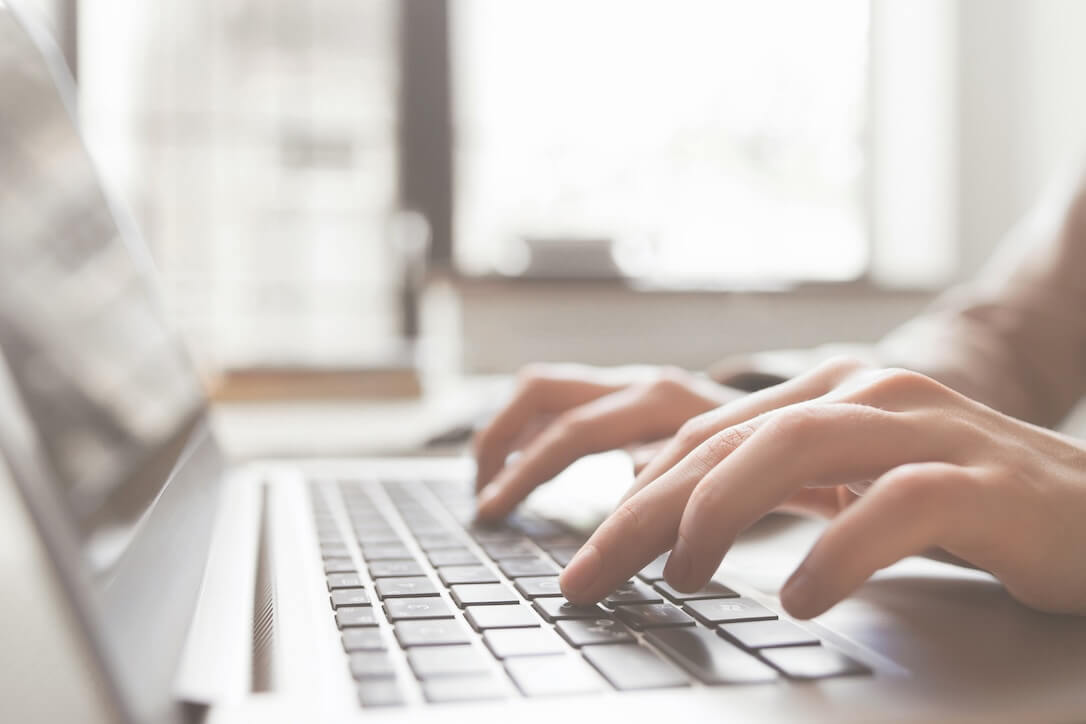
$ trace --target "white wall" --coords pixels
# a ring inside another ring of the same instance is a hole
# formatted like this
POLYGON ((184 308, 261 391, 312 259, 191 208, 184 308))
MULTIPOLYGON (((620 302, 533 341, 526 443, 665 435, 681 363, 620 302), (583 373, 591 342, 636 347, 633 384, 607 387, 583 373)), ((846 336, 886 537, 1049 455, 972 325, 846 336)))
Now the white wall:
POLYGON ((1086 20, 1086 3, 1079 0, 958 0, 958 84, 959 192, 958 227, 961 256, 960 275, 974 272, 1006 229, 1025 212, 1046 183, 1068 166, 1086 160, 1083 155, 1086 139, 1086 20))

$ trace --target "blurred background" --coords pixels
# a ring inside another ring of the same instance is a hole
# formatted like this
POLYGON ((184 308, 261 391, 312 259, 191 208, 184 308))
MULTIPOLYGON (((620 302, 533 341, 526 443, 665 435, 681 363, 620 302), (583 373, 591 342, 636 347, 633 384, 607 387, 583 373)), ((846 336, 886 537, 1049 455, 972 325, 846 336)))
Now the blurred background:
POLYGON ((872 341, 925 305, 938 290, 974 272, 1055 172, 1082 159, 1086 115, 1086 3, 1072 0, 180 0, 37 0, 31 5, 55 32, 76 75, 85 137, 106 181, 128 202, 161 269, 167 301, 201 364, 211 370, 251 365, 347 366, 394 358, 417 319, 427 362, 465 372, 509 371, 531 360, 674 363, 699 369, 730 353, 838 341, 872 341), (410 284, 425 263, 425 284, 410 284))

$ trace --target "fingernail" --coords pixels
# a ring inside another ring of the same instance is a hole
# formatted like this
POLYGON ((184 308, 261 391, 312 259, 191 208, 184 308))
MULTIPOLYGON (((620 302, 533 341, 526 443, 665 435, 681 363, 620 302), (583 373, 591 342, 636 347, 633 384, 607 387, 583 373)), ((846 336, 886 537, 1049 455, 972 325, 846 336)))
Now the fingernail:
POLYGON ((595 546, 589 544, 582 547, 562 572, 560 579, 560 586, 562 591, 567 597, 576 596, 589 588, 599 577, 601 566, 601 556, 595 546))
POLYGON ((815 592, 812 579, 805 569, 799 568, 785 583, 780 592, 780 598, 783 605, 791 614, 802 617, 812 604, 815 592))
POLYGON ((665 579, 674 586, 684 583, 689 575, 691 567, 691 558, 685 546, 680 539, 672 549, 665 566, 664 573, 665 579))

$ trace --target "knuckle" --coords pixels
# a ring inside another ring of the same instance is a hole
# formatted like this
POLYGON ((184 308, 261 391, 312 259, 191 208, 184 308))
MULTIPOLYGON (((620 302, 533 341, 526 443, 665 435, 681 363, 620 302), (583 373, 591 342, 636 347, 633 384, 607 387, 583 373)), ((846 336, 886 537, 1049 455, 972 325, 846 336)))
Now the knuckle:
POLYGON ((698 448, 697 456, 702 468, 707 471, 733 452, 748 439, 754 431, 747 423, 742 425, 732 426, 708 436, 698 448))
POLYGON ((536 386, 543 380, 550 376, 550 366, 543 363, 534 363, 523 366, 519 369, 516 375, 516 385, 519 389, 524 390, 530 389, 536 386))
POLYGON ((660 369, 656 377, 648 386, 649 393, 662 397, 669 398, 686 391, 689 387, 690 373, 678 367, 668 366, 660 369))
POLYGON ((819 371, 833 378, 838 379, 849 376, 859 371, 869 368, 869 364, 858 357, 851 355, 842 354, 831 357, 823 362, 819 367, 819 371))
POLYGON ((925 396, 943 388, 940 384, 931 378, 916 371, 899 368, 887 368, 874 373, 871 379, 866 386, 867 392, 876 396, 907 397, 925 396))
POLYGON ((953 475, 948 471, 943 471, 937 474, 924 464, 916 463, 903 465, 888 473, 884 483, 897 506, 915 513, 929 510, 944 503, 960 482, 957 475, 953 475))
POLYGON ((551 424, 552 434, 557 441, 574 442, 582 437, 591 424, 590 418, 578 407, 560 414, 551 424))
POLYGON ((796 405, 785 409, 771 416, 764 426, 767 430, 766 435, 781 439, 786 442, 793 443, 808 439, 818 432, 823 420, 823 416, 819 414, 814 406, 808 405, 796 405))
POLYGON ((680 426, 675 436, 679 444, 689 449, 695 447, 703 442, 715 432, 715 428, 712 424, 711 418, 705 415, 699 415, 689 419, 680 426))
POLYGON ((752 430, 748 425, 739 425, 727 428, 713 435, 709 439, 709 446, 713 452, 717 453, 718 457, 731 453, 750 437, 752 430))

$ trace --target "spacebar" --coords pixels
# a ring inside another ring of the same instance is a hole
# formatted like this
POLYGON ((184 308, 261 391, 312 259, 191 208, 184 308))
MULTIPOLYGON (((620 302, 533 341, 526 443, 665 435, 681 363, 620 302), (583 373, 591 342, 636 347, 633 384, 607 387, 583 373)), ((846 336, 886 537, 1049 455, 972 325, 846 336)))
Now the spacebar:
POLYGON ((777 672, 766 664, 723 639, 710 630, 699 626, 693 627, 658 629, 646 633, 646 639, 663 651, 700 681, 706 684, 722 684, 772 682, 778 678, 777 672))

